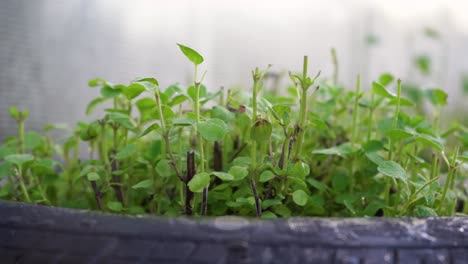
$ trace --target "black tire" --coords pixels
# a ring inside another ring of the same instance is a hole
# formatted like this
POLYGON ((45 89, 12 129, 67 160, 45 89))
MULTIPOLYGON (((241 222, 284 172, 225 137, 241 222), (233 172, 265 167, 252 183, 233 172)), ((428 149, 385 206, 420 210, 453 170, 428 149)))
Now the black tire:
POLYGON ((468 218, 454 217, 449 218, 401 219, 368 218, 338 219, 296 218, 267 221, 261 221, 236 217, 224 217, 205 219, 118 216, 93 212, 0 201, 0 263, 195 263, 380 263, 468 263, 468 218))

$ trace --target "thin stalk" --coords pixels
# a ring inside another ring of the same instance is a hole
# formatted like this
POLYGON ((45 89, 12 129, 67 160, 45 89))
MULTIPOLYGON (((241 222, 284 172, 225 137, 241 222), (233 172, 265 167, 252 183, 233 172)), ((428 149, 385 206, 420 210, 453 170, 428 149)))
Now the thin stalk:
POLYGON ((308 56, 304 56, 303 65, 303 72, 302 81, 300 82, 301 86, 300 110, 299 115, 299 132, 297 136, 297 147, 295 151, 294 160, 298 160, 300 155, 302 152, 302 148, 304 137, 306 118, 308 104, 307 106, 307 90, 308 88, 306 82, 307 77, 308 61, 308 56))
POLYGON ((443 205, 445 201, 446 195, 449 188, 454 180, 456 173, 456 162, 458 157, 459 147, 458 145, 455 150, 449 165, 449 169, 445 184, 444 185, 442 195, 438 209, 438 210, 440 214, 443 205))
MULTIPOLYGON (((393 130, 397 128, 399 112, 400 110, 401 87, 401 81, 402 80, 398 79, 397 84, 397 100, 394 115, 392 126, 393 130)), ((390 206, 390 197, 391 181, 390 177, 386 177, 385 192, 384 194, 385 204, 387 207, 390 206)), ((393 147, 394 141, 393 143, 391 139, 389 139, 389 145, 388 160, 392 160, 393 158, 393 151, 394 145, 393 147)), ((387 210, 387 215, 388 213, 388 208, 387 210)))
POLYGON ((255 181, 252 177, 250 182, 251 186, 251 187, 255 201, 256 211, 256 215, 259 219, 261 217, 262 213, 261 203, 260 201, 256 187, 255 181))
POLYGON ((17 178, 18 178, 21 190, 26 201, 26 202, 30 203, 31 201, 31 200, 29 196, 28 192, 25 186, 22 175, 22 168, 23 167, 19 166, 17 172, 17 178))
POLYGON ((177 162, 173 154, 173 153, 169 137, 169 131, 166 126, 166 123, 164 115, 162 110, 162 106, 160 97, 159 90, 157 87, 155 90, 155 94, 154 94, 156 102, 158 109, 160 122, 162 133, 162 137, 164 141, 165 145, 166 146, 162 146, 161 153, 163 159, 165 160, 166 158, 166 154, 169 154, 170 162, 171 165, 174 169, 177 175, 182 182, 185 182, 184 178, 182 174, 178 168, 177 162))
POLYGON ((358 118, 358 104, 360 96, 359 96, 361 84, 361 77, 359 74, 357 77, 357 81, 355 94, 355 98, 353 111, 352 130, 352 147, 354 148, 356 141, 357 120, 358 118))
POLYGON ((374 122, 374 108, 373 103, 374 105, 375 96, 373 92, 371 95, 371 101, 370 105, 371 105, 369 109, 368 122, 367 140, 368 141, 370 141, 372 138, 372 133, 374 122))
POLYGON ((19 154, 24 154, 25 151, 24 146, 24 119, 21 113, 20 114, 18 121, 18 137, 19 143, 19 154))
POLYGON ((334 48, 331 49, 332 62, 334 67, 333 74, 333 82, 334 86, 337 86, 338 84, 338 80, 339 66, 336 51, 336 49, 334 48))
POLYGON ((191 150, 187 152, 187 173, 185 185, 185 201, 184 214, 190 217, 193 213, 191 202, 193 198, 193 191, 192 193, 188 186, 188 182, 192 179, 196 172, 195 167, 195 151, 191 150))
POLYGON ((104 163, 106 174, 106 175, 110 175, 111 174, 110 169, 111 171, 111 166, 109 161, 106 138, 106 124, 105 120, 102 120, 101 123, 101 136, 100 153, 101 159, 104 163))
MULTIPOLYGON (((254 76, 253 88, 252 105, 253 111, 252 120, 254 123, 257 119, 257 94, 258 78, 257 80, 254 76)), ((251 151, 252 167, 255 168, 256 168, 257 164, 256 165, 257 151, 257 143, 255 139, 250 139, 252 140, 251 145, 251 151)), ((258 71, 258 68, 255 70, 258 71)))

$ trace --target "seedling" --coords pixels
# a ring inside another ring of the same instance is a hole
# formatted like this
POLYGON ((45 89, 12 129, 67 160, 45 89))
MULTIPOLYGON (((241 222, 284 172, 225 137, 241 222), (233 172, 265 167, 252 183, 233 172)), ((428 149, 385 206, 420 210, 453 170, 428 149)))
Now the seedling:
MULTIPOLYGON (((425 216, 466 214, 468 210, 463 182, 467 176, 465 163, 468 159, 468 132, 465 125, 455 122, 447 129, 440 121, 441 108, 447 104, 447 94, 440 88, 418 93, 418 99, 431 102, 434 115, 424 117, 413 97, 407 98, 405 82, 385 73, 372 83, 370 91, 363 91, 361 77, 357 77, 355 89, 345 89, 339 84, 336 51, 332 50, 334 69, 331 81, 320 77, 320 70, 313 78, 308 75, 308 56, 304 57, 301 74, 289 73, 291 83, 286 88, 269 87, 264 80, 271 68, 252 70, 252 91, 208 88, 203 85, 204 73, 200 77, 198 72, 204 60, 200 53, 189 47, 178 44, 180 51, 194 65, 193 82, 186 88, 177 83, 163 89, 156 78, 138 78, 127 84, 113 84, 101 78, 91 80, 88 86, 100 89, 100 95, 89 103, 85 112, 90 115, 95 109, 104 110, 98 119, 78 123, 65 139, 53 141, 50 136, 23 129, 28 112, 10 108, 10 114, 17 121, 18 133, 4 141, 0 148, 0 195, 3 199, 129 214, 142 214, 203 216, 236 215, 268 218, 298 216, 425 216), (80 157, 80 145, 87 145, 89 155, 80 157)), ((58 127, 48 126, 47 131, 58 127)))

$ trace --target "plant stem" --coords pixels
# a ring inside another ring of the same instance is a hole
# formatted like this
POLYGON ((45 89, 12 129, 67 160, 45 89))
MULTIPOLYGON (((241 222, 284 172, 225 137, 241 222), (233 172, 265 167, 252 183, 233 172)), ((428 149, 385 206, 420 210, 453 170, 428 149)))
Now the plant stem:
POLYGON ((448 174, 444 186, 441 199, 439 204, 438 209, 439 214, 441 214, 441 210, 443 205, 445 201, 446 195, 449 188, 450 187, 451 188, 455 179, 456 171, 456 162, 458 157, 459 147, 458 145, 455 150, 451 160, 449 166, 448 174))
POLYGON ((356 131, 357 127, 358 111, 358 104, 360 96, 359 93, 360 93, 361 81, 361 77, 359 74, 357 77, 357 81, 355 94, 355 98, 353 112, 352 131, 352 147, 354 148, 356 141, 356 131))
POLYGON ((160 88, 156 87, 154 96, 155 96, 156 103, 158 108, 160 122, 162 133, 162 137, 164 141, 165 146, 162 147, 161 153, 162 157, 165 161, 167 152, 169 154, 170 162, 171 165, 174 169, 179 179, 183 182, 185 181, 183 176, 179 169, 178 168, 177 162, 173 154, 172 148, 170 143, 169 132, 166 126, 166 123, 162 108, 162 106, 160 96, 159 89, 160 88))
POLYGON ((331 49, 332 62, 334 67, 333 74, 333 85, 336 87, 338 83, 338 80, 339 66, 336 51, 336 49, 334 48, 331 49))
POLYGON ((25 186, 23 179, 22 167, 20 166, 19 165, 17 173, 17 177, 19 181, 20 187, 25 198, 26 202, 30 203, 31 201, 30 197, 29 196, 28 192, 25 186))
MULTIPOLYGON (((392 126, 393 130, 397 128, 399 112, 400 108, 401 88, 401 81, 399 78, 397 81, 397 99, 392 126)), ((387 207, 390 206, 390 197, 391 181, 390 177, 386 177, 385 191, 384 195, 385 199, 385 204, 387 207)), ((388 160, 392 160, 393 158, 393 148, 394 148, 393 144, 394 144, 390 138, 389 140, 389 145, 388 160)), ((390 216, 388 214, 388 208, 386 211, 386 216, 390 216)))
POLYGON ((369 110, 368 123, 367 140, 368 141, 370 141, 372 138, 372 134, 374 119, 373 114, 374 116, 374 106, 373 106, 375 98, 375 94, 373 92, 371 95, 371 101, 369 110))
POLYGON ((188 182, 192 179, 196 172, 195 167, 195 151, 191 150, 187 152, 187 173, 185 185, 185 201, 184 214, 190 217, 193 213, 191 202, 193 198, 193 192, 191 192, 188 186, 188 182))
POLYGON ((302 80, 300 83, 302 89, 301 90, 300 106, 299 119, 299 132, 297 136, 297 147, 295 151, 294 160, 295 161, 299 160, 299 157, 302 152, 302 148, 304 136, 307 110, 308 105, 307 104, 307 93, 308 85, 306 84, 308 64, 308 56, 304 56, 303 65, 303 73, 302 80))
POLYGON ((256 211, 256 215, 259 219, 261 217, 262 213, 261 205, 260 201, 256 187, 255 181, 253 177, 251 179, 250 185, 251 183, 251 187, 255 201, 256 211))
POLYGON ((19 150, 19 154, 24 154, 25 151, 24 146, 24 117, 23 119, 21 112, 18 121, 18 130, 19 150))

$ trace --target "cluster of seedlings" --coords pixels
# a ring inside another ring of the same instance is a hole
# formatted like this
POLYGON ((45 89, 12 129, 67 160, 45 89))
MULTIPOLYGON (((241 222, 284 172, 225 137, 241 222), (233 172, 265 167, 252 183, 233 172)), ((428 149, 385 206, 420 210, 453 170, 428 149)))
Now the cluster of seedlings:
POLYGON ((7 138, 0 147, 0 199, 49 205, 133 214, 145 213, 170 216, 185 215, 215 216, 222 215, 255 216, 265 218, 300 216, 426 216, 468 214, 467 192, 464 183, 467 177, 465 163, 468 159, 468 129, 460 123, 454 123, 446 130, 439 125, 441 107, 447 104, 447 94, 438 88, 422 91, 422 100, 431 104, 433 115, 427 118, 419 110, 419 106, 405 95, 405 85, 388 73, 382 75, 364 92, 358 75, 355 89, 345 89, 338 84, 336 52, 332 52, 336 71, 331 80, 320 77, 320 72, 309 77, 308 58, 304 56, 302 73, 289 73, 290 85, 282 89, 266 87, 269 68, 252 70, 252 90, 218 90, 212 94, 203 84, 205 73, 199 75, 199 66, 205 59, 193 49, 179 44, 180 50, 194 66, 192 85, 184 89, 177 83, 162 90, 156 78, 139 78, 127 85, 111 83, 103 79, 90 80, 89 87, 100 88, 100 96, 89 103, 85 113, 91 114, 98 105, 110 106, 99 119, 89 122, 79 122, 65 140, 53 141, 49 131, 62 128, 48 124, 42 134, 32 131, 24 132, 24 124, 29 112, 10 108, 10 114, 18 123, 18 135, 7 138))

